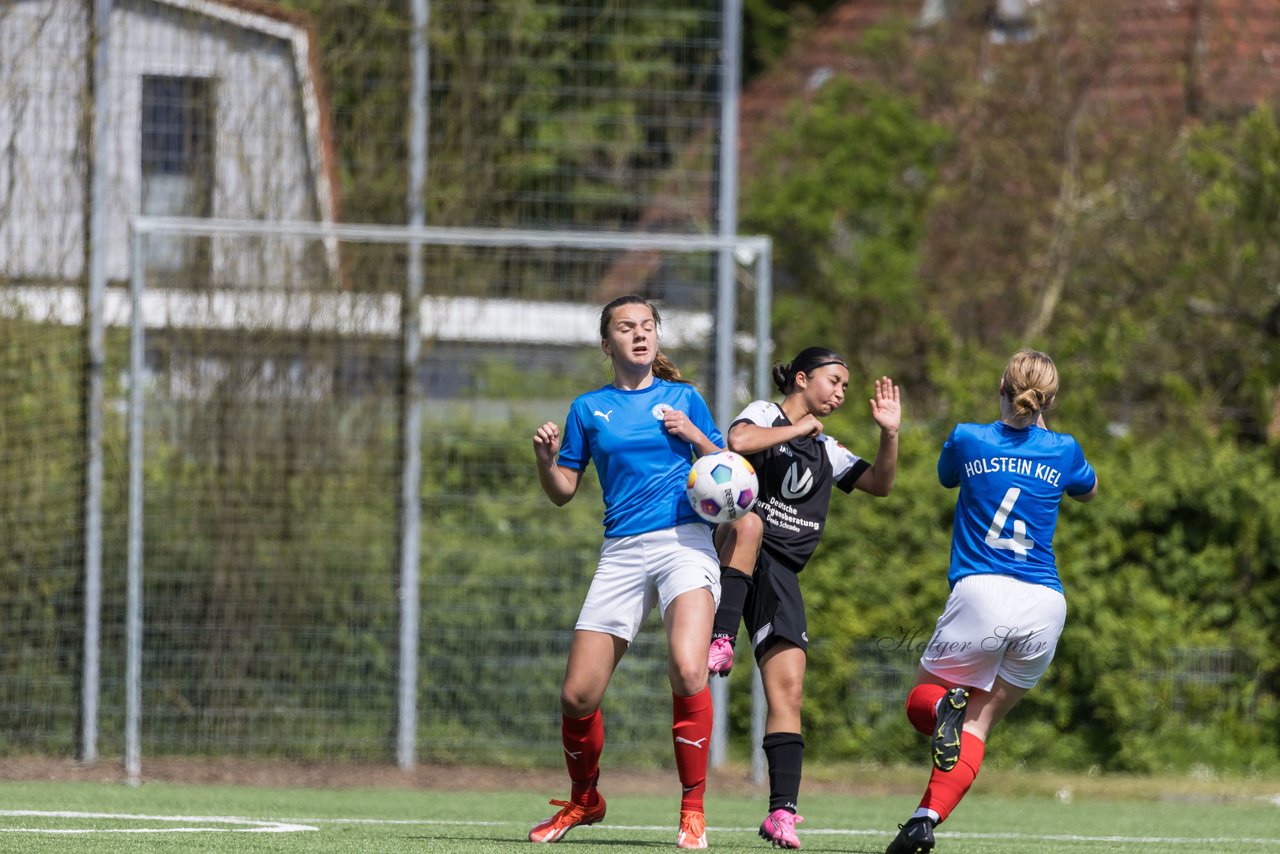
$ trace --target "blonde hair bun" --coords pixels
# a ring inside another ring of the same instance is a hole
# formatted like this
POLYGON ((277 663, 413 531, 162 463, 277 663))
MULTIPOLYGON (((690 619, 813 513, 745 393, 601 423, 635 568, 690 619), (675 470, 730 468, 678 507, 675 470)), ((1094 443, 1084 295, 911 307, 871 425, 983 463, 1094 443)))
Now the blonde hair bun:
POLYGON ((1012 405, 1014 414, 1019 421, 1031 422, 1053 406, 1058 389, 1058 372, 1052 359, 1045 353, 1029 349, 1018 350, 1011 358, 1002 377, 1004 392, 1012 405))

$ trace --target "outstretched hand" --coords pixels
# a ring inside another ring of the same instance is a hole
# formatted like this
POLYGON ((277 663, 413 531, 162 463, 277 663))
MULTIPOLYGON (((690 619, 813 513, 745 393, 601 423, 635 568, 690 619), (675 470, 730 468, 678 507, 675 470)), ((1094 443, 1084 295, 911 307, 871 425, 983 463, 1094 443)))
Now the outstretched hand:
POLYGON ((896 434, 900 428, 901 422, 900 390, 889 377, 885 376, 875 381, 875 395, 870 401, 872 417, 883 430, 896 434))

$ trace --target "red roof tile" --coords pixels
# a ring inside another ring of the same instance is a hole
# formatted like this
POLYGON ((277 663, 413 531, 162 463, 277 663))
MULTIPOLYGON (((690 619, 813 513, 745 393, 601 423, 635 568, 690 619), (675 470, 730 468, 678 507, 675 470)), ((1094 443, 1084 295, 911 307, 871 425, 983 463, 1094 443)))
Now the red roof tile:
MULTIPOLYGON (((1096 107, 1163 116, 1175 122, 1206 115, 1237 112, 1255 105, 1280 100, 1280 0, 1115 0, 1113 50, 1106 70, 1089 96, 1096 107)), ((783 60, 743 90, 740 107, 740 150, 745 174, 749 174, 753 146, 768 128, 776 126, 787 103, 808 96, 820 76, 832 73, 859 74, 869 70, 866 61, 852 58, 851 50, 871 27, 898 16, 908 21, 918 20, 922 0, 849 0, 833 8, 783 60)), ((922 51, 930 42, 921 39, 922 51)), ((1045 4, 1064 0, 1040 0, 1045 4)))
MULTIPOLYGON (((1202 117, 1235 113, 1264 102, 1280 103, 1280 0, 1105 0, 1113 5, 1099 6, 1110 22, 1111 50, 1085 98, 1092 110, 1121 113, 1134 119, 1180 123, 1202 117)), ((783 113, 792 101, 809 97, 829 74, 874 75, 882 72, 852 50, 872 27, 896 18, 911 26, 918 22, 923 0, 848 0, 832 8, 782 60, 744 88, 740 100, 738 144, 741 174, 746 181, 753 172, 756 147, 784 122, 783 113)), ((689 199, 683 188, 675 187, 667 203, 658 203, 643 215, 640 226, 678 232, 681 221, 699 231, 712 221, 712 199, 689 199)), ((657 256, 638 255, 616 268, 608 286, 615 291, 633 290, 657 268, 657 256)), ((933 42, 919 29, 919 50, 928 50, 933 42)), ((1039 0, 1045 5, 1067 0, 1039 0)))

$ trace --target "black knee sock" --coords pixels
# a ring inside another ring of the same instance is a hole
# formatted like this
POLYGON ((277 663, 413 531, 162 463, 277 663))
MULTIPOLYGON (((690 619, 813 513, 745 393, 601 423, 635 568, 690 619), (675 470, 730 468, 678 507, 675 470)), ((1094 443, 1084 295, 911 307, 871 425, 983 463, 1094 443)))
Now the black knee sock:
POLYGON ((804 739, 799 733, 780 732, 766 735, 762 742, 769 769, 770 791, 769 812, 783 808, 795 813, 797 808, 802 766, 804 739))
POLYGON ((746 600, 753 587, 753 580, 751 576, 729 566, 721 566, 721 598, 713 622, 713 637, 728 637, 733 643, 736 639, 746 600))

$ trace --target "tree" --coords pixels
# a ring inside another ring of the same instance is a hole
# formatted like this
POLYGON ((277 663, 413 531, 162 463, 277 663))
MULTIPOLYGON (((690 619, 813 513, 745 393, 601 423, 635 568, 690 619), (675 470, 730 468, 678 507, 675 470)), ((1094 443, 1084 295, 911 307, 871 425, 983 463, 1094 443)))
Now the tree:
MULTIPOLYGON (((436 225, 624 228, 639 216, 662 174, 716 115, 713 102, 718 80, 719 20, 693 7, 676 7, 639 13, 627 6, 574 3, 554 5, 514 0, 497 4, 433 4, 428 35, 431 85, 428 193, 428 221, 436 225)), ((331 92, 334 131, 341 165, 345 219, 397 223, 405 221, 411 23, 406 3, 302 0, 285 1, 312 16, 321 46, 321 60, 331 92)), ((706 182, 713 151, 708 147, 701 161, 689 164, 687 183, 706 182)))
POLYGON ((743 228, 772 235, 780 293, 773 322, 783 352, 820 341, 844 352, 870 372, 872 364, 905 364, 916 347, 927 320, 922 310, 917 272, 924 217, 949 135, 921 116, 918 105, 881 87, 840 78, 826 83, 811 103, 795 105, 785 123, 786 131, 768 143, 758 161, 771 166, 744 189, 743 228))

